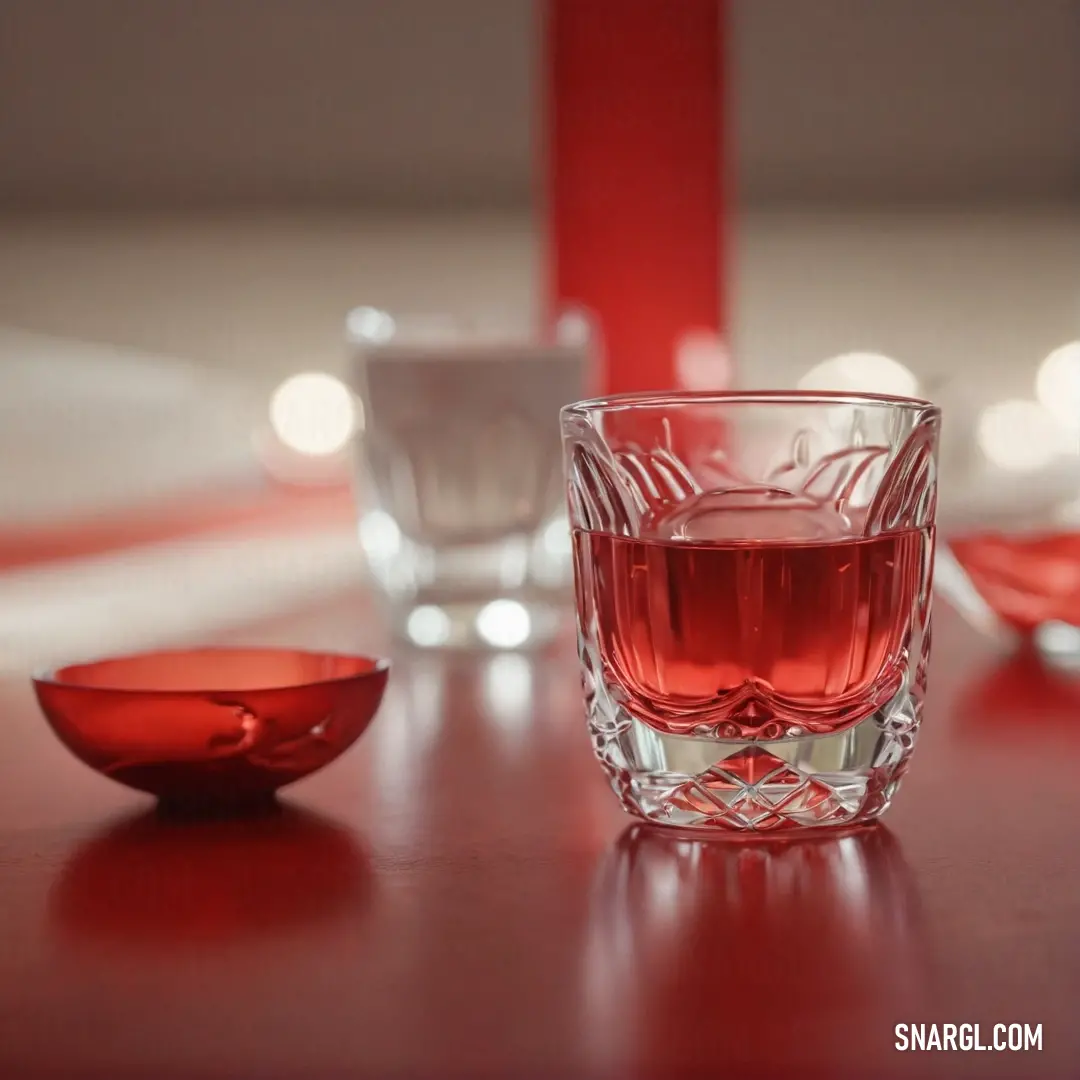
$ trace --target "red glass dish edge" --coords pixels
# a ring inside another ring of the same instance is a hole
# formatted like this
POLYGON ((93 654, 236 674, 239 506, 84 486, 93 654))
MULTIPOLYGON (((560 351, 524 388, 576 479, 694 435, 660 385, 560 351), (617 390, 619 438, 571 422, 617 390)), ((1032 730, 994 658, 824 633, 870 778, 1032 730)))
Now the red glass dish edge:
POLYGON ((284 646, 220 646, 214 645, 149 650, 90 658, 36 669, 30 676, 33 685, 61 687, 83 693, 129 694, 135 696, 201 697, 210 694, 291 692, 344 683, 388 673, 391 667, 389 658, 284 646), (234 686, 224 685, 205 685, 180 688, 147 686, 141 687, 92 684, 64 677, 64 673, 77 668, 95 668, 105 664, 116 664, 161 658, 222 654, 235 657, 245 653, 260 656, 264 659, 302 655, 314 658, 364 662, 370 666, 363 670, 343 675, 265 685, 234 686))

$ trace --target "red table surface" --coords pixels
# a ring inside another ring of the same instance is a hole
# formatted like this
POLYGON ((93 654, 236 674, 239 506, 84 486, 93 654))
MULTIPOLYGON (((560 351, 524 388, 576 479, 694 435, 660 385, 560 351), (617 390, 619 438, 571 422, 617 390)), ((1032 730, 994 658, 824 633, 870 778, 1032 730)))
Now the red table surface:
MULTIPOLYGON (((399 654, 384 710, 359 746, 321 774, 291 788, 281 815, 244 822, 174 825, 156 820, 147 801, 83 769, 53 740, 22 681, 0 684, 0 1076, 169 1080, 460 1077, 1065 1077, 1080 1071, 1080 857, 1080 689, 1047 679, 1026 661, 1000 662, 949 612, 939 609, 931 696, 916 761, 884 829, 787 843, 683 843, 623 817, 589 753, 571 649, 565 642, 544 656, 459 659, 399 654), (1042 1024, 1042 1052, 901 1053, 893 1048, 896 1023, 980 1023, 987 1042, 995 1022, 1042 1024)), ((378 649, 381 638, 363 596, 347 596, 326 609, 248 629, 239 639, 378 649)))

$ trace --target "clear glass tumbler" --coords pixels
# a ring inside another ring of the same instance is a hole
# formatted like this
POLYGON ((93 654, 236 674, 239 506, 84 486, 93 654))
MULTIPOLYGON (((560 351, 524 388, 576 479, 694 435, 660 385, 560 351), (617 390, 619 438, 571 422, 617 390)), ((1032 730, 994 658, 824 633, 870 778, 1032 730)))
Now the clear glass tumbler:
POLYGON ((581 395, 587 377, 590 336, 585 318, 567 315, 546 335, 501 322, 442 317, 398 318, 370 307, 351 312, 348 327, 356 358, 355 381, 364 409, 364 429, 360 440, 360 541, 395 632, 417 646, 516 648, 540 643, 554 635, 571 596, 571 544, 565 508, 556 417, 560 408, 581 395))
POLYGON ((593 746, 626 810, 651 822, 690 829, 771 831, 865 823, 886 810, 909 761, 919 727, 929 648, 939 410, 926 401, 857 395, 780 392, 627 396, 581 402, 561 411, 576 578, 579 649, 593 746))

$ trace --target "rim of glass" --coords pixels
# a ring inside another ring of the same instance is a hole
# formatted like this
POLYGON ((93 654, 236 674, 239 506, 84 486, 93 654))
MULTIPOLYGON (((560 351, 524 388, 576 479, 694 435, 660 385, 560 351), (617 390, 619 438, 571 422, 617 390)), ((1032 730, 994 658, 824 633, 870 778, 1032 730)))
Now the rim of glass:
POLYGON ((581 400, 564 406, 561 411, 564 416, 585 416, 594 412, 610 412, 641 408, 674 407, 695 404, 774 404, 840 406, 849 405, 853 406, 864 405, 902 409, 940 415, 940 407, 927 399, 865 392, 798 390, 754 390, 706 391, 666 391, 622 393, 581 400))
POLYGON ((491 308, 468 310, 438 309, 392 309, 362 304, 349 309, 345 317, 345 338, 349 345, 367 350, 388 349, 396 351, 422 350, 433 355, 442 352, 509 349, 543 349, 555 352, 580 350, 595 344, 596 334, 594 319, 586 308, 576 304, 560 305, 548 316, 491 308))

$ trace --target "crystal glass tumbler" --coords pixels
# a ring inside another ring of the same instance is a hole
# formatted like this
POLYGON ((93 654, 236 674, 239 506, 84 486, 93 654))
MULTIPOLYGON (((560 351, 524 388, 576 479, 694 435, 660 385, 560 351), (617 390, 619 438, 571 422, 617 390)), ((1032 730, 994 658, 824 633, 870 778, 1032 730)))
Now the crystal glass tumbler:
POLYGON ((356 358, 355 377, 365 416, 359 459, 360 541, 395 632, 417 646, 516 648, 540 643, 552 636, 570 605, 572 575, 570 533, 564 509, 557 415, 560 408, 583 393, 590 337, 585 318, 566 316, 547 335, 502 323, 439 317, 398 318, 369 307, 351 312, 348 327, 356 358))
POLYGON ((580 402, 561 411, 576 577, 579 646, 592 744, 626 810, 651 822, 690 829, 772 831, 866 823, 886 810, 908 762, 918 732, 929 648, 939 410, 926 401, 857 395, 780 392, 627 396, 580 402))

